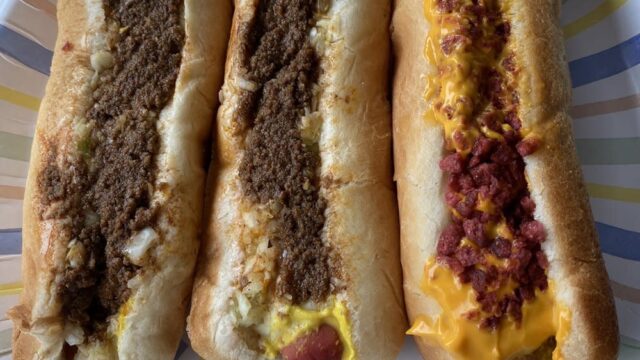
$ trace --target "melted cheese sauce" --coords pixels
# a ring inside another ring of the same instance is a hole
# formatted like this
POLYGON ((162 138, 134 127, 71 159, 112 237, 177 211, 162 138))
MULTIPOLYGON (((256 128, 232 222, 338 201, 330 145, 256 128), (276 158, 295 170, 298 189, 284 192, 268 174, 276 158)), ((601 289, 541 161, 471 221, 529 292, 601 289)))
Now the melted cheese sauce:
POLYGON ((286 306, 278 311, 271 314, 269 323, 269 332, 263 341, 266 356, 271 359, 275 358, 283 348, 290 344, 300 337, 316 329, 323 324, 327 324, 333 327, 338 333, 343 346, 343 360, 353 360, 356 358, 355 351, 352 340, 351 327, 349 322, 348 311, 344 303, 336 300, 331 300, 326 307, 320 310, 307 310, 297 306, 286 306))
POLYGON ((476 321, 470 320, 464 314, 478 308, 474 292, 469 284, 463 284, 446 268, 438 265, 434 258, 427 260, 421 289, 426 295, 436 300, 442 310, 435 318, 424 315, 418 316, 408 334, 422 337, 446 350, 458 359, 502 359, 531 352, 540 346, 550 337, 555 336, 557 345, 553 353, 553 360, 563 359, 560 349, 570 330, 570 310, 554 301, 555 295, 553 282, 546 291, 536 291, 535 300, 525 302, 522 308, 523 317, 520 326, 510 317, 505 317, 495 331, 481 329, 476 321))

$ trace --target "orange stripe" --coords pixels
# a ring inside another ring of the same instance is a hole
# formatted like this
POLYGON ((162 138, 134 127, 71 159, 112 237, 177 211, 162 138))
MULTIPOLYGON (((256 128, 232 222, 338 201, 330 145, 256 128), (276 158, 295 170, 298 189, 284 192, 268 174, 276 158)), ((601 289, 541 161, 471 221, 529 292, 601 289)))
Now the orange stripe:
POLYGON ((570 115, 575 119, 584 117, 600 115, 615 112, 632 109, 640 106, 640 94, 634 94, 626 97, 610 100, 574 106, 570 109, 570 115))
POLYGON ((16 199, 19 200, 23 199, 24 193, 24 188, 22 187, 0 185, 0 198, 12 199, 16 199))
POLYGON ((633 303, 640 304, 640 289, 635 288, 627 286, 612 280, 610 280, 610 284, 613 291, 615 297, 622 300, 628 301, 633 303))
POLYGON ((42 11, 51 17, 55 19, 56 17, 56 6, 48 1, 46 0, 22 0, 24 3, 38 10, 42 11))

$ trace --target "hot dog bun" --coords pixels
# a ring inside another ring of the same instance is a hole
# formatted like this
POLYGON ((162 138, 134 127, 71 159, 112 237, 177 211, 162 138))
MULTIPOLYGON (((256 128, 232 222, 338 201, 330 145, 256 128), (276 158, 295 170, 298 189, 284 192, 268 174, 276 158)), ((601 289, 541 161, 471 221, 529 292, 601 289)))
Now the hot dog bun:
MULTIPOLYGON (((527 332, 532 322, 543 323, 535 315, 555 306, 550 322, 556 331, 550 334, 558 345, 551 340, 534 344, 519 340, 519 330, 505 331, 505 320, 495 328, 478 330, 494 334, 515 344, 510 352, 498 347, 489 358, 551 358, 551 353, 565 359, 614 359, 617 352, 618 336, 614 306, 572 137, 571 120, 567 112, 570 101, 570 88, 561 31, 558 25, 559 1, 551 0, 530 1, 479 1, 481 5, 496 2, 510 28, 505 48, 514 54, 516 65, 515 80, 519 103, 518 115, 524 129, 528 129, 540 144, 531 154, 524 150, 524 169, 530 197, 535 203, 534 220, 542 224, 547 234, 540 248, 549 263, 545 270, 549 285, 546 291, 536 290, 537 299, 551 299, 549 304, 525 312, 520 329, 527 332)), ((433 107, 441 90, 429 90, 429 86, 437 87, 446 66, 426 56, 427 38, 433 34, 432 27, 442 25, 436 20, 428 21, 429 6, 437 6, 435 14, 459 11, 462 1, 397 0, 395 4, 392 33, 396 64, 393 86, 394 147, 401 227, 401 248, 404 277, 404 289, 409 319, 414 326, 418 346, 425 359, 483 358, 481 351, 490 350, 494 343, 474 343, 469 332, 461 328, 448 339, 450 347, 443 345, 442 334, 426 324, 446 324, 448 320, 462 325, 460 309, 447 310, 437 298, 425 293, 425 282, 437 283, 437 274, 450 273, 452 269, 441 261, 439 239, 452 218, 445 199, 450 175, 441 170, 450 167, 440 161, 450 153, 441 122, 435 120, 433 107), (421 318, 425 327, 417 330, 421 318)), ((435 59, 448 59, 441 54, 442 38, 431 38, 435 59)), ((446 277, 458 295, 470 286, 446 277)), ((468 320, 471 330, 475 335, 479 325, 468 320)), ((468 51, 460 47, 451 52, 452 56, 468 51)), ((525 300, 525 307, 533 307, 537 300, 525 300)))
POLYGON ((32 151, 24 204, 23 247, 23 281, 25 286, 19 305, 8 313, 14 322, 13 355, 15 359, 44 359, 73 358, 172 359, 182 334, 198 246, 197 236, 201 218, 205 173, 204 151, 217 101, 217 92, 222 83, 224 57, 232 4, 225 0, 203 1, 196 0, 128 3, 105 0, 62 0, 57 3, 59 29, 50 77, 40 109, 32 151), (118 305, 118 295, 108 293, 107 269, 115 273, 124 295, 118 305), (133 189, 132 182, 143 183, 147 182, 143 191, 122 194, 119 189, 133 189), (148 122, 149 128, 138 136, 139 124, 148 122), (155 209, 149 220, 140 220, 148 209, 155 209), (117 117, 122 129, 112 127, 117 117), (152 33, 155 25, 162 33, 152 33), (117 87, 123 98, 112 91, 117 87), (118 309, 110 312, 108 304, 118 309))
POLYGON ((403 301, 401 292, 396 213, 391 175, 391 130, 387 94, 389 1, 253 1, 240 0, 236 5, 218 119, 215 158, 208 180, 207 229, 199 261, 187 330, 193 347, 200 356, 209 359, 297 358, 302 355, 349 359, 394 358, 400 350, 405 326, 403 301), (301 272, 292 271, 286 257, 295 252, 300 260, 309 249, 328 256, 309 260, 301 272), (288 236, 308 242, 299 248, 287 241, 285 213, 306 225, 288 236), (314 213, 317 228, 305 235, 308 217, 300 212, 314 213), (255 109, 247 111, 246 97, 256 92, 255 109), (287 91, 291 77, 297 77, 295 91, 287 91), (282 195, 274 199, 271 187, 279 188, 282 195), (269 160, 278 164, 261 173, 269 160), (305 181, 297 182, 298 171, 305 173, 305 181), (308 90, 312 97, 297 102, 308 90), (278 63, 275 71, 265 65, 278 63), (285 114, 295 114, 285 122, 285 114), (264 192, 256 194, 254 185, 264 192))

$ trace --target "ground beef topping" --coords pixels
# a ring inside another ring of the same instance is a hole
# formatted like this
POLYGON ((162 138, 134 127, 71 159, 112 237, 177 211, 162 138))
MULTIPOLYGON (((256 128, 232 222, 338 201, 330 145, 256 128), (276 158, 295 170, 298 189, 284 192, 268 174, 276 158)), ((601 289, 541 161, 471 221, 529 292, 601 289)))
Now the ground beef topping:
POLYGON ((540 145, 540 140, 524 129, 518 115, 519 98, 516 90, 515 77, 519 70, 513 54, 506 45, 511 31, 509 23, 503 19, 498 0, 438 0, 436 4, 436 20, 440 23, 439 46, 432 49, 440 74, 430 86, 435 96, 432 104, 435 116, 444 125, 446 154, 440 162, 440 167, 447 177, 445 200, 450 209, 451 221, 441 233, 437 246, 437 262, 447 267, 464 283, 470 284, 475 294, 479 308, 466 314, 468 318, 478 321, 482 328, 495 329, 506 316, 518 322, 522 321, 522 304, 535 298, 536 290, 545 291, 548 286, 546 272, 548 262, 541 248, 546 236, 544 226, 534 219, 535 204, 529 193, 523 158, 535 152, 540 145))
POLYGON ((46 167, 39 175, 38 183, 43 195, 41 219, 71 219, 66 229, 71 240, 69 247, 68 260, 57 289, 62 301, 62 311, 68 322, 82 326, 89 335, 100 336, 106 326, 105 319, 118 311, 131 293, 126 283, 142 269, 131 263, 123 253, 123 247, 134 233, 146 227, 152 227, 155 220, 155 210, 151 203, 156 171, 155 160, 159 145, 156 123, 160 112, 167 104, 173 95, 184 42, 184 31, 182 25, 182 0, 105 0, 103 4, 109 28, 116 29, 117 35, 108 55, 107 66, 101 66, 93 94, 93 103, 87 111, 84 135, 78 140, 78 150, 82 156, 66 156, 64 166, 56 165, 56 148, 50 153, 46 167))
POLYGON ((311 106, 312 88, 318 76, 318 56, 309 41, 309 34, 316 5, 315 0, 266 0, 261 2, 253 22, 241 30, 243 51, 244 80, 255 84, 256 90, 243 92, 237 115, 239 125, 246 131, 246 146, 239 172, 244 193, 252 200, 263 204, 274 203, 279 210, 276 215, 277 229, 272 240, 279 252, 277 292, 279 296, 290 296, 293 303, 298 304, 308 300, 323 301, 329 293, 331 275, 328 263, 328 249, 323 243, 321 235, 325 220, 324 213, 326 206, 325 202, 318 192, 319 184, 317 173, 320 159, 317 151, 303 141, 299 127, 301 118, 311 106))

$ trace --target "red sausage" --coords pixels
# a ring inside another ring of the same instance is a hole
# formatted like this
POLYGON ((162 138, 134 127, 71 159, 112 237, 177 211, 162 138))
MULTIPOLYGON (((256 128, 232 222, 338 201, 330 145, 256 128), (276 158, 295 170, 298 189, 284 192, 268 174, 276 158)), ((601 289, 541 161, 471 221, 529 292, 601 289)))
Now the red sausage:
POLYGON ((323 324, 315 331, 299 338, 289 345, 282 349, 281 353, 283 360, 339 360, 342 358, 343 346, 336 330, 329 325, 323 324))

